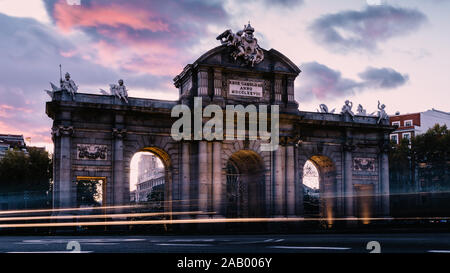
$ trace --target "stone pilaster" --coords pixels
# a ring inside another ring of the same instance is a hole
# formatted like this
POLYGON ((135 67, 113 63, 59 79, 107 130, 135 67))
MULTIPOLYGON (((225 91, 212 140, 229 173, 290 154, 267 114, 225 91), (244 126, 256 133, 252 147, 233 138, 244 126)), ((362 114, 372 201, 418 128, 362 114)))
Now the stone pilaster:
POLYGON ((273 215, 276 217, 280 217, 285 216, 286 187, 285 172, 285 146, 279 145, 277 150, 274 151, 275 155, 275 162, 274 177, 275 181, 274 182, 274 211, 273 215))
POLYGON ((295 78, 293 77, 288 77, 287 80, 287 90, 288 104, 298 104, 295 102, 294 93, 294 84, 295 78))
POLYGON ((126 135, 126 130, 124 129, 113 128, 112 134, 113 136, 113 147, 114 147, 113 166, 114 170, 113 175, 113 199, 114 197, 113 204, 116 205, 123 205, 125 202, 125 185, 126 181, 124 181, 124 161, 123 154, 124 156, 123 140, 126 135))
POLYGON ((215 68, 214 71, 214 82, 213 80, 214 86, 213 85, 214 90, 214 94, 213 99, 214 103, 215 103, 223 107, 225 106, 224 103, 223 93, 222 88, 222 70, 220 69, 215 68))
POLYGON ((182 144, 182 163, 181 161, 182 167, 182 174, 181 197, 182 201, 181 205, 182 207, 182 211, 190 211, 191 200, 190 195, 190 185, 191 181, 190 176, 190 144, 189 142, 185 142, 183 143, 182 144))
POLYGON ((274 104, 278 104, 279 105, 283 104, 282 98, 283 88, 283 84, 282 77, 277 75, 274 79, 274 104))
POLYGON ((54 142, 59 141, 59 145, 58 164, 59 172, 57 177, 55 177, 55 185, 53 193, 53 208, 69 208, 75 206, 73 203, 74 198, 72 188, 73 184, 71 166, 71 151, 73 128, 72 126, 66 126, 60 125, 52 129, 52 135, 54 142))
POLYGON ((291 143, 286 146, 286 186, 287 210, 287 214, 290 218, 295 216, 295 202, 296 204, 295 195, 295 164, 294 149, 294 145, 291 143))
POLYGON ((217 141, 213 142, 213 210, 216 214, 215 213, 215 217, 223 217, 223 197, 224 195, 222 181, 222 143, 217 141))
POLYGON ((208 93, 208 83, 209 81, 208 76, 208 72, 206 68, 199 68, 197 76, 197 83, 198 97, 202 97, 202 100, 205 102, 211 101, 208 93))
POLYGON ((354 146, 346 143, 343 147, 344 159, 344 182, 345 212, 345 217, 354 217, 354 196, 353 175, 353 166, 352 151, 354 150, 354 146))
MULTIPOLYGON (((208 181, 208 159, 207 150, 208 143, 205 141, 199 141, 198 144, 198 207, 199 211, 206 212, 208 211, 208 192, 209 188, 208 181)), ((203 215, 199 215, 199 219, 205 216, 203 215)))

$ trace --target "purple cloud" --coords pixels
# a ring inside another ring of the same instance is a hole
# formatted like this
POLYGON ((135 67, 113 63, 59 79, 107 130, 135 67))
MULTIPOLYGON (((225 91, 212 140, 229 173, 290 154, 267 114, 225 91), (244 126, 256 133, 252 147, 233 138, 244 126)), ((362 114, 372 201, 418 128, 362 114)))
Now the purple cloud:
POLYGON ((334 50, 345 53, 355 49, 360 49, 368 51, 376 51, 380 43, 388 40, 394 37, 405 35, 415 31, 427 21, 427 17, 420 11, 413 9, 403 8, 386 5, 381 5, 377 6, 368 6, 365 10, 359 11, 344 11, 337 13, 324 15, 315 20, 309 27, 311 34, 318 43, 334 50))
POLYGON ((323 100, 351 96, 367 89, 391 89, 399 87, 405 84, 409 79, 409 75, 403 75, 396 71, 390 68, 377 68, 369 67, 363 72, 358 75, 361 80, 358 81, 342 77, 341 72, 330 68, 317 62, 309 62, 301 65, 302 73, 299 81, 300 85, 296 93, 296 99, 299 101, 309 101, 314 99, 323 100))
POLYGON ((364 85, 371 88, 389 89, 396 88, 405 84, 409 80, 409 76, 405 74, 403 75, 396 71, 390 68, 378 68, 368 67, 365 71, 357 75, 364 81, 364 85))

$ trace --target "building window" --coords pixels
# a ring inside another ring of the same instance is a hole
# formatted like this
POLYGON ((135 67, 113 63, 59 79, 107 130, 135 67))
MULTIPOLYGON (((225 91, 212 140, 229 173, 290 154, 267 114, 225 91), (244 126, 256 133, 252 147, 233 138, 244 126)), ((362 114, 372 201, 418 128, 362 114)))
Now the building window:
POLYGON ((396 143, 397 145, 398 143, 398 135, 396 134, 391 134, 390 137, 391 141, 396 143))
POLYGON ((392 121, 392 126, 396 126, 400 127, 400 121, 394 121, 393 123, 392 121))
POLYGON ((411 140, 411 133, 403 133, 402 136, 403 139, 411 140))
POLYGON ((409 127, 413 126, 413 121, 411 120, 406 120, 405 119, 404 124, 405 127, 409 127))

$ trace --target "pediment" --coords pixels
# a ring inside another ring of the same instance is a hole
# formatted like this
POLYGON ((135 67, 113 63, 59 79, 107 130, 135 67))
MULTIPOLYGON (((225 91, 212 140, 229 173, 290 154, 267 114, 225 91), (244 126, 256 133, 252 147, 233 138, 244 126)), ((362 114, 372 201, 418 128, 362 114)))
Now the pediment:
POLYGON ((293 62, 281 53, 274 49, 267 50, 263 49, 264 55, 264 60, 261 62, 252 66, 241 63, 233 58, 231 55, 231 49, 225 45, 221 45, 208 51, 197 59, 193 64, 193 66, 200 65, 220 66, 225 68, 245 70, 257 72, 275 72, 291 74, 296 76, 302 71, 293 62))

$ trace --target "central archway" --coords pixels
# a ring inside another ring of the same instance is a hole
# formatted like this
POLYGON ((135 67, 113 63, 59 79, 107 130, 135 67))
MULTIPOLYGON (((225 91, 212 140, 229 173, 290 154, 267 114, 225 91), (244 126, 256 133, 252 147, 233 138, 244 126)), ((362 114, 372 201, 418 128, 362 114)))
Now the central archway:
POLYGON ((231 155, 226 166, 226 218, 257 217, 265 216, 265 182, 263 162, 261 157, 256 152, 249 150, 241 150, 231 155))

